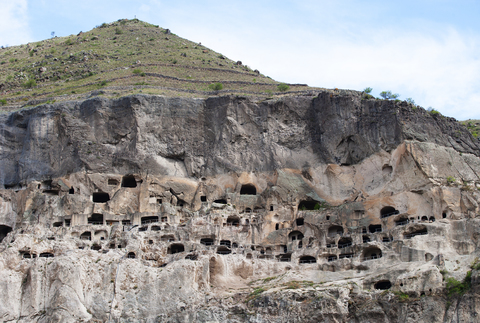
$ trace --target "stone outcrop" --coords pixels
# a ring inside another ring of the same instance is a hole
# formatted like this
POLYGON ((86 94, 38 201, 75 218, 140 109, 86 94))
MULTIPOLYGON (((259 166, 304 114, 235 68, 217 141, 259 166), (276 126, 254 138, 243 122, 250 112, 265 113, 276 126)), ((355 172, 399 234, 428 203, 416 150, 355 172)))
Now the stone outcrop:
POLYGON ((205 100, 151 96, 134 96, 111 100, 99 98, 38 107, 0 116, 0 181, 4 187, 0 192, 0 282, 5 292, 1 295, 0 314, 4 322, 313 322, 473 322, 477 320, 479 255, 480 143, 457 121, 414 108, 405 102, 362 100, 361 94, 351 91, 328 91, 261 102, 245 97, 213 97, 205 100), (457 281, 461 292, 451 287, 457 281))

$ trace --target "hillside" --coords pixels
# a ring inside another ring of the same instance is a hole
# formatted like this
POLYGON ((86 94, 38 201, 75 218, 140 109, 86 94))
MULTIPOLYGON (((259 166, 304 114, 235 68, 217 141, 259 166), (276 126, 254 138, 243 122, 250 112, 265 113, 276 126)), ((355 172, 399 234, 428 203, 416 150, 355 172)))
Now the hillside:
MULTIPOLYGON (((100 94, 109 97, 117 97, 139 93, 189 97, 205 97, 216 94, 235 94, 265 96, 271 96, 276 93, 282 94, 278 87, 280 83, 243 64, 239 61, 233 61, 199 43, 195 43, 177 36, 168 30, 133 18, 99 26, 90 31, 67 37, 57 37, 25 45, 0 49, 0 90, 3 109, 10 110, 24 106, 30 106, 45 102, 85 99, 87 96, 100 94), (216 91, 211 84, 219 82, 223 85, 222 91, 216 91)), ((305 85, 289 85, 288 93, 313 90, 305 85)))

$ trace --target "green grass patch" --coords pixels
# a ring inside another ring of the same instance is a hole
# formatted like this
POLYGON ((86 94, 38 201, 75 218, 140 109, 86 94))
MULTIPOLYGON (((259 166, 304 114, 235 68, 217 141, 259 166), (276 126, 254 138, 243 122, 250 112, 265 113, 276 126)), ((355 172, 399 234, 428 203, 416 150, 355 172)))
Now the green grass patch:
POLYGON ((277 86, 278 91, 283 92, 285 92, 289 90, 291 88, 287 85, 288 84, 282 83, 278 85, 277 86))
POLYGON ((214 83, 213 83, 209 85, 209 89, 216 91, 222 90, 223 88, 223 84, 218 82, 214 83))

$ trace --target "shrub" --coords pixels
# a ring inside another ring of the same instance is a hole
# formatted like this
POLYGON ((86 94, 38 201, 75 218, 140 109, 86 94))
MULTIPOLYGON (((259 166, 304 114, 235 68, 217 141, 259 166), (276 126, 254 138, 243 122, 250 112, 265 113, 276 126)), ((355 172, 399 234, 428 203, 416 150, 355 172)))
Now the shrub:
POLYGON ((428 111, 431 114, 429 115, 435 116, 440 115, 441 117, 441 113, 437 110, 430 107, 429 106, 428 111))
POLYGON ((446 179, 448 184, 451 184, 455 183, 456 179, 454 177, 450 176, 449 175, 446 179))
POLYGON ((277 87, 277 88, 280 92, 284 92, 289 90, 289 86, 287 84, 283 83, 281 85, 280 83, 277 87))
POLYGON ((411 98, 406 98, 405 100, 406 102, 415 106, 415 101, 411 98))
POLYGON ((365 88, 363 91, 365 94, 370 94, 371 93, 373 89, 370 87, 365 88))
POLYGON ((30 79, 28 80, 24 83, 23 84, 24 87, 27 88, 31 88, 37 85, 35 80, 34 79, 30 79))
POLYGON ((135 68, 133 71, 134 74, 138 74, 137 75, 142 73, 142 70, 139 68, 135 68))
POLYGON ((107 85, 107 81, 105 80, 104 80, 100 82, 100 86, 104 86, 107 85))
POLYGON ((6 99, 2 99, 1 98, 0 103, 2 106, 7 104, 7 103, 6 99))
POLYGON ((390 91, 382 91, 380 94, 380 96, 384 99, 388 100, 392 99, 396 99, 400 96, 399 94, 395 94, 390 91))
POLYGON ((214 83, 213 83, 209 85, 209 89, 216 91, 222 90, 223 88, 223 84, 218 82, 214 83))
POLYGON ((455 278, 451 277, 447 278, 446 281, 447 282, 446 287, 447 296, 450 297, 456 295, 460 296, 466 293, 471 287, 471 278, 472 272, 468 271, 463 281, 464 282, 457 281, 455 278))
POLYGON ((121 28, 117 27, 115 29, 115 34, 120 35, 118 34, 123 34, 123 32, 121 28))
POLYGON ((68 39, 65 41, 65 45, 70 46, 68 45, 73 45, 74 41, 73 43, 72 39, 68 38, 70 39, 68 39))

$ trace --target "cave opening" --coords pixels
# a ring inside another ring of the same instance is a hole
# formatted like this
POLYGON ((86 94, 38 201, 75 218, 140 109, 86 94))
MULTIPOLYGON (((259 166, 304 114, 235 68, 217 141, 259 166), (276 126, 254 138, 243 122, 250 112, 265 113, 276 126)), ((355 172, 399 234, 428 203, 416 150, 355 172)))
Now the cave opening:
POLYGON ((12 228, 9 226, 4 225, 0 225, 0 242, 2 242, 5 237, 12 231, 12 228))
POLYGON ((250 184, 243 184, 240 191, 240 195, 256 195, 256 187, 254 185, 250 184))
POLYGON ((375 283, 374 288, 380 290, 387 290, 391 288, 392 286, 391 282, 387 280, 383 280, 381 281, 377 281, 379 282, 375 283))
POLYGON ((92 199, 94 203, 105 203, 109 201, 110 199, 109 194, 104 192, 96 192, 92 194, 92 199))
POLYGON ((137 187, 137 183, 135 177, 132 175, 125 175, 122 179, 122 183, 121 187, 132 188, 133 188, 137 187))

